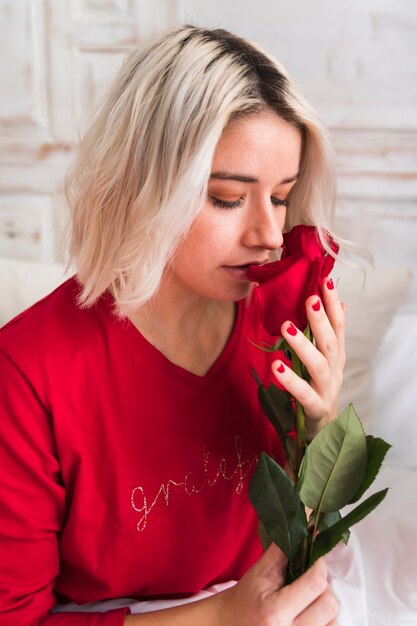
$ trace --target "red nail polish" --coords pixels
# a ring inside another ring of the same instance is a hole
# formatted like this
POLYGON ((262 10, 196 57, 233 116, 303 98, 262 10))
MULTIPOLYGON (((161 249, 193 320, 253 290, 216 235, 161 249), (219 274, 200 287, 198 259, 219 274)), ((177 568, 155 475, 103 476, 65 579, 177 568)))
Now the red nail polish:
POLYGON ((320 301, 319 299, 312 305, 312 309, 315 311, 319 311, 320 309, 320 301))
POLYGON ((330 278, 327 282, 327 287, 329 290, 333 290, 334 288, 334 284, 332 279, 330 278))
POLYGON ((297 330, 293 324, 291 322, 287 329, 287 331, 291 336, 295 336, 297 334, 297 330))
POLYGON ((285 369, 283 364, 281 362, 277 369, 278 372, 280 373, 284 373, 285 369))

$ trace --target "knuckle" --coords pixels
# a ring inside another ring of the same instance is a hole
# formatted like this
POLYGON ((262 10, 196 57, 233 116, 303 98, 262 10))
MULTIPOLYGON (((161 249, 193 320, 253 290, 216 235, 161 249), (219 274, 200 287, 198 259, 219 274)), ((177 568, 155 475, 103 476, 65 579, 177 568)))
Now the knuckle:
POLYGON ((337 391, 338 394, 344 382, 343 369, 342 367, 341 370, 336 372, 335 373, 333 377, 334 385, 334 386, 337 391))
POLYGON ((291 621, 291 612, 289 609, 289 605, 290 603, 289 598, 288 591, 286 587, 282 587, 278 593, 279 598, 279 602, 276 606, 276 609, 274 613, 274 620, 273 622, 274 626, 287 626, 291 621))
POLYGON ((322 594, 326 588, 327 582, 327 578, 320 572, 316 571, 312 573, 309 583, 311 591, 316 597, 322 594))
POLYGON ((257 620, 257 624, 260 626, 284 626, 289 622, 283 620, 282 616, 278 616, 276 611, 269 605, 262 608, 259 612, 257 620))
POLYGON ((317 375, 321 377, 327 374, 328 370, 328 364, 327 359, 323 358, 317 360, 317 361, 314 366, 314 370, 316 374, 317 375))
POLYGON ((330 416, 331 412, 332 406, 330 402, 323 402, 322 409, 322 414, 325 416, 330 416))
POLYGON ((338 342, 336 336, 334 336, 326 340, 325 345, 325 350, 329 353, 335 353, 338 349, 338 342))
POLYGON ((311 397, 311 394, 309 389, 301 389, 297 394, 297 398, 302 405, 308 404, 311 397))
POLYGON ((346 321, 344 316, 342 317, 337 317, 334 324, 334 328, 336 332, 342 333, 345 331, 346 325, 346 321))
POLYGON ((332 592, 328 588, 324 594, 323 594, 322 598, 324 609, 329 617, 330 618, 337 616, 340 608, 340 604, 332 592))

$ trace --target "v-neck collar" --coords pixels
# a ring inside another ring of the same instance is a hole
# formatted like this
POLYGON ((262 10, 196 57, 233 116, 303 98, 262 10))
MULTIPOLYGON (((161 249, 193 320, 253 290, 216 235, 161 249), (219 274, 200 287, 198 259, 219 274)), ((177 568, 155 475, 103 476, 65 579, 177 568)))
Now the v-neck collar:
POLYGON ((147 358, 152 364, 165 372, 195 386, 203 388, 211 385, 228 361, 235 348, 241 333, 241 328, 243 320, 245 303, 244 300, 238 301, 233 328, 231 333, 222 351, 206 373, 202 376, 194 373, 172 362, 151 343, 146 339, 135 325, 128 319, 118 320, 114 312, 114 299, 110 293, 106 292, 100 299, 100 303, 106 311, 111 317, 112 321, 128 338, 130 342, 140 350, 141 354, 147 358))

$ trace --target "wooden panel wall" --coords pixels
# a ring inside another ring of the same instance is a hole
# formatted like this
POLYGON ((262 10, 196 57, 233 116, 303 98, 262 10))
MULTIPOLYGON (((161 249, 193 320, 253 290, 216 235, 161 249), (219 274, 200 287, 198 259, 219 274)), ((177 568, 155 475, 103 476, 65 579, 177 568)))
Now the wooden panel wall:
POLYGON ((175 19, 173 4, 168 0, 26 0, 0 0, 0 38, 1 42, 0 71, 0 256, 29 260, 52 261, 61 259, 62 250, 61 243, 66 216, 63 195, 63 179, 68 166, 73 158, 80 132, 119 68, 124 53, 159 27, 164 27, 175 19))
MULTIPOLYGON (((176 21, 228 28, 257 41, 279 58, 329 127, 336 149, 339 174, 339 196, 336 224, 339 233, 369 246, 379 264, 407 265, 417 269, 417 4, 414 0, 296 0, 160 0, 0 0, 0 31, 3 49, 0 58, 0 215, 0 256, 40 260, 60 259, 60 243, 65 213, 62 191, 64 173, 73 156, 79 131, 91 115, 118 68, 126 50, 154 31, 176 21)), ((417 311, 417 278, 415 279, 412 300, 417 311)))
POLYGON ((368 246, 374 254, 377 265, 407 265, 415 270, 415 278, 409 306, 417 312, 417 3, 413 0, 296 0, 240 0, 225 2, 221 0, 179 0, 179 11, 182 20, 214 27, 223 27, 256 41, 275 55, 289 72, 301 90, 315 107, 330 130, 336 150, 339 176, 339 189, 335 228, 339 234, 368 246))

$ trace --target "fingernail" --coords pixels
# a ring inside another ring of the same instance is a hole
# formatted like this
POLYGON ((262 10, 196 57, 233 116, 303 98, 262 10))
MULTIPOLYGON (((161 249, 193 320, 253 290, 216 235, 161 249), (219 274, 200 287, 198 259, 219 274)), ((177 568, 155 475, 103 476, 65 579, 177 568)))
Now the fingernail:
POLYGON ((320 301, 319 299, 312 305, 312 309, 315 311, 319 311, 320 309, 320 301))
POLYGON ((291 322, 287 329, 287 331, 291 336, 295 336, 297 334, 297 330, 293 324, 291 322))
POLYGON ((331 278, 327 281, 326 285, 329 290, 333 290, 334 288, 334 284, 332 279, 331 278))
POLYGON ((277 370, 279 373, 283 373, 285 372, 285 368, 283 364, 281 362, 279 366, 278 366, 277 370))

